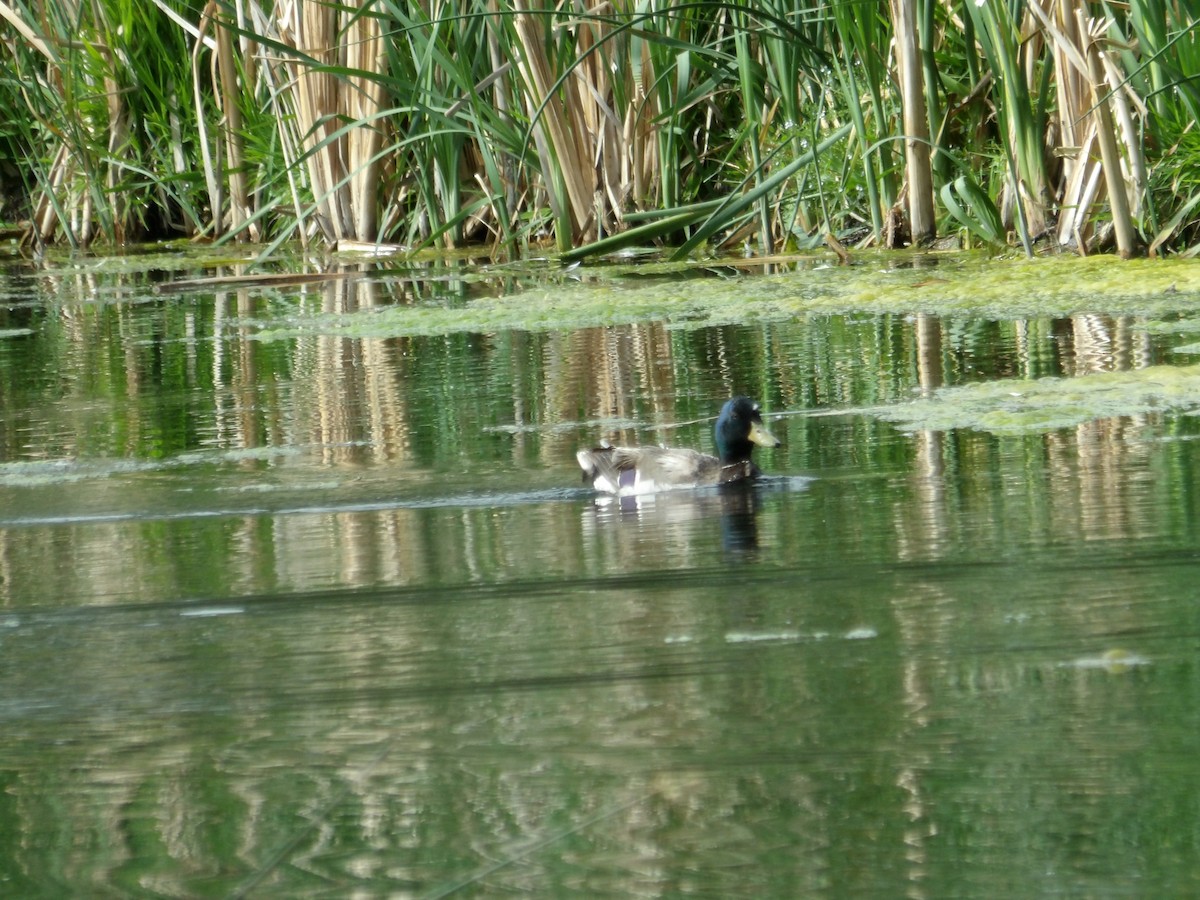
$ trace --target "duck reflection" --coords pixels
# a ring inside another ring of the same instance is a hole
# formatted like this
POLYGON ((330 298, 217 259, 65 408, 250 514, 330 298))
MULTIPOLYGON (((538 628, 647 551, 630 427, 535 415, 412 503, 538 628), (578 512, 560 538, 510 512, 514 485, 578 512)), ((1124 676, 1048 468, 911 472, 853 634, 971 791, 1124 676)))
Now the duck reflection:
POLYGON ((603 495, 597 498, 585 515, 585 531, 611 523, 636 524, 636 528, 606 528, 607 539, 618 543, 621 555, 635 554, 646 559, 676 550, 685 553, 709 547, 711 523, 718 523, 721 546, 728 559, 735 560, 753 557, 759 547, 757 517, 764 485, 744 481, 717 487, 624 496, 603 495))

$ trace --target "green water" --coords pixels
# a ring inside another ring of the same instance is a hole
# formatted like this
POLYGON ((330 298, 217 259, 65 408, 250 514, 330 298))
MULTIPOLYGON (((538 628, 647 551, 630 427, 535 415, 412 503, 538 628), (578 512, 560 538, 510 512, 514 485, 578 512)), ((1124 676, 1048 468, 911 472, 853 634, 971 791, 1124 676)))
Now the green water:
POLYGON ((1044 270, 1051 315, 1016 319, 946 301, 1021 264, 938 262, 930 273, 875 260, 849 271, 800 265, 765 274, 722 266, 564 271, 546 263, 503 268, 466 262, 364 265, 360 276, 313 285, 154 293, 154 283, 235 271, 168 251, 114 260, 62 260, 41 271, 12 263, 0 278, 0 895, 17 897, 678 896, 721 897, 1168 897, 1200 892, 1200 495, 1200 395, 1190 384, 1198 276, 1176 267, 1169 291, 1105 265, 1105 293, 1066 260, 1044 270), (783 447, 757 455, 768 477, 753 490, 602 504, 579 482, 573 451, 600 438, 709 447, 713 414, 735 391, 759 398, 783 447), (911 288, 857 309, 847 299, 883 283, 911 288), (729 293, 754 312, 726 322, 715 299, 729 293), (589 291, 604 301, 566 308, 589 291))

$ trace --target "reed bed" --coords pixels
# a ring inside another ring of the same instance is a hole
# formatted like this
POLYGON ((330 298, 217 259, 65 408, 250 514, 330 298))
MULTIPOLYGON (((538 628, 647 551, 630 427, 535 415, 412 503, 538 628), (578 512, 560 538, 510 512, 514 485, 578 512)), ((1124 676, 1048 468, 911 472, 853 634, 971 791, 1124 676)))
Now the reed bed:
POLYGON ((268 243, 396 242, 415 247, 487 244, 500 254, 548 244, 573 260, 631 245, 662 244, 679 254, 734 248, 770 253, 829 245, 986 244, 1093 252, 1195 254, 1200 248, 1200 38, 1191 5, 1178 0, 1084 3, 1073 0, 862 0, 727 2, 484 0, 90 0, 0 1, 0 191, 5 217, 25 219, 30 244, 122 242, 173 235, 268 243))

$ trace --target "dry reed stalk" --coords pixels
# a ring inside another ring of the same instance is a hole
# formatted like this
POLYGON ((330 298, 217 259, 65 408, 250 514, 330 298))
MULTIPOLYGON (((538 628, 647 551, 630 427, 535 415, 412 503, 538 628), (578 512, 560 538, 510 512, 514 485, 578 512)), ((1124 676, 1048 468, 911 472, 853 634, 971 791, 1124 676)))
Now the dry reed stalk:
POLYGON ((1095 124, 1086 118, 1091 102, 1090 80, 1074 13, 1074 0, 1050 0, 1049 11, 1038 3, 1032 3, 1029 8, 1049 37, 1050 59, 1054 67, 1058 133, 1057 147, 1052 150, 1062 162, 1056 189, 1060 211, 1057 227, 1057 242, 1064 246, 1076 241, 1080 252, 1086 252, 1091 236, 1090 210, 1097 182, 1096 164, 1091 155, 1096 135, 1095 124))
POLYGON ((1108 53, 1101 53, 1101 60, 1108 89, 1120 128, 1125 154, 1132 179, 1130 194, 1131 213, 1136 218, 1140 215, 1142 199, 1145 195, 1147 183, 1147 171, 1138 127, 1134 120, 1131 104, 1136 107, 1144 122, 1150 113, 1141 98, 1133 91, 1108 53))
POLYGON ((47 242, 52 238, 58 223, 58 210, 54 198, 64 179, 68 163, 68 157, 66 145, 60 142, 49 170, 49 176, 35 204, 32 217, 34 238, 41 243, 47 242))
POLYGON ((655 124, 662 110, 657 94, 647 94, 645 85, 655 81, 655 72, 648 44, 642 41, 636 50, 640 58, 629 74, 627 90, 630 101, 624 113, 621 134, 621 145, 624 149, 621 158, 620 182, 623 193, 620 204, 615 206, 618 216, 626 199, 631 198, 634 204, 641 206, 652 200, 651 192, 657 181, 659 156, 656 151, 657 131, 655 124))
POLYGON ((598 24, 579 22, 577 28, 577 57, 583 61, 574 70, 568 83, 573 89, 567 102, 576 109, 576 121, 583 135, 587 154, 583 164, 593 163, 597 170, 592 209, 596 235, 602 237, 606 229, 604 193, 608 194, 608 208, 619 209, 621 158, 621 127, 607 101, 613 94, 604 51, 595 52, 602 37, 602 27, 598 24))
MULTIPOLYGON (((597 196, 597 231, 620 229, 624 222, 623 213, 630 201, 639 206, 653 203, 652 194, 658 183, 657 123, 663 107, 657 92, 647 92, 646 85, 655 83, 655 70, 648 42, 644 39, 628 39, 627 46, 609 41, 613 28, 609 23, 595 22, 579 30, 577 55, 587 61, 576 72, 587 121, 587 133, 595 143, 594 156, 604 197, 597 196), (613 54, 626 52, 628 57, 617 58, 613 54)), ((633 15, 632 4, 625 3, 615 6, 622 14, 633 15)))
MULTIPOLYGON (((1132 221, 1145 189, 1146 173, 1136 126, 1126 98, 1128 89, 1112 60, 1098 48, 1104 29, 1099 19, 1089 22, 1071 0, 1058 0, 1051 15, 1035 3, 1029 7, 1051 39, 1063 146, 1077 148, 1076 154, 1064 156, 1064 176, 1060 202, 1065 213, 1060 217, 1058 236, 1061 244, 1075 239, 1081 252, 1086 251, 1092 228, 1091 209, 1096 200, 1101 173, 1108 188, 1119 252, 1124 256, 1136 251, 1137 236, 1132 221), (1126 175, 1109 104, 1116 108, 1132 183, 1126 175), (1094 151, 1098 146, 1100 158, 1097 162, 1094 151), (1086 132, 1080 125, 1087 121, 1086 132)), ((1135 96, 1133 100, 1144 117, 1147 112, 1135 96)))
MULTIPOLYGON (((500 72, 511 66, 511 62, 506 59, 506 52, 501 49, 502 30, 499 15, 499 0, 488 0, 487 35, 487 48, 494 72, 500 72)), ((512 159, 506 156, 498 161, 503 174, 505 213, 504 219, 510 221, 517 211, 517 175, 512 159)), ((504 80, 497 78, 490 87, 493 106, 505 122, 511 122, 512 101, 504 80)))
MULTIPOLYGON (((1024 116, 1033 117, 1032 91, 1037 82, 1037 63, 1041 53, 1041 42, 1034 38, 1021 41, 1015 74, 1019 76, 1030 95, 1030 107, 1023 111, 1023 116, 1010 118, 1009 139, 1017 156, 1024 158, 1027 171, 1016 179, 1014 201, 1020 202, 1025 218, 1025 233, 1030 237, 1044 235, 1048 229, 1047 206, 1050 201, 1045 162, 1042 156, 1042 136, 1025 132, 1018 134, 1017 129, 1024 123, 1024 116)), ((1023 38, 1036 32, 1037 26, 1032 12, 1027 8, 1023 14, 1019 34, 1023 38)))
MULTIPOLYGON (((1146 183, 1146 169, 1126 85, 1111 58, 1101 53, 1102 75, 1099 93, 1094 95, 1090 62, 1085 58, 1089 40, 1069 1, 1062 0, 1058 21, 1047 24, 1047 30, 1053 36, 1059 101, 1062 118, 1063 144, 1076 152, 1064 155, 1064 174, 1061 200, 1063 211, 1057 228, 1060 244, 1076 239, 1081 250, 1086 250, 1092 231, 1092 208, 1097 199, 1100 176, 1106 173, 1107 163, 1101 164, 1104 155, 1100 145, 1100 128, 1104 125, 1100 107, 1111 101, 1116 108, 1125 159, 1132 176, 1132 183, 1122 174, 1120 188, 1127 196, 1130 217, 1137 216, 1146 183), (1107 94, 1108 99, 1103 105, 1098 100, 1107 94), (1097 115, 1089 115, 1095 103, 1097 115), (1086 121, 1086 132, 1080 125, 1086 121)), ((1148 111, 1134 95, 1131 100, 1144 118, 1148 111)), ((1110 152, 1117 147, 1115 130, 1110 152)), ((1122 155, 1118 149, 1116 156, 1119 161, 1122 155)), ((1110 116, 1108 127, 1113 128, 1110 116)))
POLYGON ((0 2, 0 17, 9 23, 17 32, 26 44, 43 56, 51 63, 57 63, 58 59, 50 44, 41 38, 24 19, 19 9, 14 8, 7 4, 0 2))
POLYGON ((1103 22, 1095 19, 1089 21, 1081 8, 1076 13, 1080 34, 1086 38, 1085 53, 1089 68, 1093 101, 1097 118, 1097 136, 1100 148, 1102 164, 1119 254, 1122 258, 1128 258, 1136 254, 1138 240, 1132 219, 1126 179, 1122 172, 1122 163, 1109 106, 1108 89, 1099 41, 1103 34, 1103 22))
MULTIPOLYGON (((379 158, 384 136, 382 128, 377 119, 384 102, 383 86, 378 78, 363 78, 358 83, 344 85, 345 111, 349 118, 362 124, 345 135, 351 180, 349 187, 354 236, 361 241, 377 237, 378 187, 380 165, 379 158)), ((360 15, 352 20, 346 31, 346 66, 351 69, 377 74, 385 69, 385 51, 378 19, 372 16, 360 15)))
MULTIPOLYGON (((101 94, 104 98, 106 118, 102 125, 107 137, 105 144, 106 158, 98 160, 104 171, 103 183, 108 197, 107 215, 112 229, 112 237, 115 243, 124 244, 127 238, 125 230, 125 216, 128 206, 127 197, 117 190, 122 165, 120 161, 125 158, 130 143, 130 132, 127 109, 123 101, 121 88, 113 74, 124 64, 106 44, 93 35, 89 35, 88 46, 104 63, 101 78, 101 94)), ((79 212, 79 239, 83 245, 91 244, 96 232, 96 222, 94 218, 94 198, 85 185, 81 189, 83 207, 79 212)), ((102 7, 95 6, 93 15, 99 20, 103 21, 104 11, 102 7)), ((99 123, 93 123, 93 130, 100 130, 99 123)))
MULTIPOLYGON (((63 203, 58 193, 75 181, 76 163, 66 141, 59 135, 53 153, 53 160, 48 169, 42 187, 33 204, 29 237, 39 245, 50 242, 60 225, 66 230, 69 242, 77 244, 77 233, 69 221, 63 221, 62 212, 71 212, 63 203)), ((21 10, 0 2, 0 18, 9 24, 26 45, 45 58, 47 69, 44 79, 45 85, 50 86, 61 96, 63 88, 61 61, 53 40, 45 40, 24 17, 21 10)), ((46 20, 44 9, 38 15, 44 25, 46 20)), ((57 124, 52 129, 56 134, 62 135, 57 124)), ((5 41, 11 48, 15 43, 12 39, 5 41)))
MULTIPOLYGON (((384 65, 384 49, 378 23, 372 16, 355 15, 369 4, 364 0, 336 5, 311 0, 292 0, 275 11, 281 40, 299 52, 283 65, 290 77, 281 81, 280 95, 289 95, 316 209, 317 222, 327 240, 334 242, 344 239, 368 240, 376 238, 378 161, 383 136, 375 122, 382 107, 383 92, 377 77, 384 65), (356 84, 323 68, 352 66, 365 74, 356 84), (358 123, 357 128, 343 129, 345 121, 358 123)), ((281 126, 280 137, 286 141, 294 135, 281 126)))
MULTIPOLYGON (((259 78, 269 98, 269 104, 275 113, 274 117, 280 138, 279 146, 288 182, 291 200, 296 222, 301 224, 305 220, 304 204, 301 198, 301 183, 302 173, 299 167, 297 149, 302 145, 290 104, 291 96, 282 86, 290 76, 284 63, 277 58, 266 57, 262 65, 256 67, 259 78)), ((268 16, 258 3, 254 3, 250 10, 254 21, 253 30, 255 34, 278 36, 268 16)), ((301 245, 307 246, 307 230, 298 228, 301 245)))
POLYGON ((538 131, 545 130, 541 140, 535 139, 542 161, 542 170, 548 179, 556 169, 561 176, 568 200, 572 235, 559 235, 560 245, 572 239, 587 240, 594 236, 596 228, 592 224, 596 178, 595 166, 591 165, 586 145, 583 140, 586 124, 578 106, 567 103, 553 92, 555 81, 547 55, 544 37, 539 26, 540 18, 530 13, 530 7, 522 0, 514 0, 513 7, 517 12, 514 22, 521 50, 518 66, 526 82, 526 101, 531 117, 541 108, 538 131))
POLYGON ((209 0, 202 11, 197 29, 191 57, 192 84, 200 157, 209 203, 212 229, 217 236, 223 232, 223 220, 224 189, 218 166, 214 160, 203 99, 201 54, 206 47, 215 48, 215 41, 208 37, 209 25, 215 25, 215 17, 219 11, 217 0, 209 0))
MULTIPOLYGON (((337 127, 336 116, 339 111, 337 77, 331 73, 318 70, 298 57, 292 61, 293 79, 291 83, 296 94, 294 109, 306 156, 306 162, 320 226, 330 242, 353 236, 350 211, 345 207, 345 198, 337 188, 346 174, 339 141, 332 136, 337 127)), ((334 64, 337 35, 337 10, 323 3, 294 0, 279 17, 283 36, 294 47, 319 65, 334 64)))
POLYGON ((219 99, 224 116, 221 126, 230 191, 230 226, 240 239, 249 236, 256 240, 258 236, 256 227, 249 235, 242 229, 253 214, 249 197, 245 167, 246 163, 242 138, 243 122, 239 101, 240 85, 235 63, 232 31, 220 16, 213 20, 218 51, 214 63, 219 84, 214 86, 214 93, 219 99))
MULTIPOLYGON (((1060 142, 1065 147, 1079 147, 1082 142, 1081 116, 1086 112, 1090 90, 1087 79, 1087 71, 1079 49, 1081 45, 1078 34, 1078 26, 1072 11, 1075 0, 1052 0, 1052 16, 1036 4, 1032 10, 1042 21, 1052 39, 1049 44, 1054 68, 1060 142)), ((1062 180, 1069 181, 1076 166, 1076 157, 1064 157, 1062 180)))
POLYGON ((231 24, 223 14, 222 6, 215 0, 210 0, 202 11, 192 54, 192 72, 201 160, 211 211, 213 233, 219 235, 232 231, 239 240, 259 240, 262 232, 254 219, 256 205, 249 189, 248 163, 242 135, 245 129, 240 102, 241 95, 247 86, 252 84, 256 68, 256 45, 243 36, 248 29, 243 2, 235 3, 235 21, 231 24), (201 56, 205 48, 214 52, 209 67, 209 77, 214 99, 222 115, 216 126, 217 138, 224 151, 223 163, 214 158, 203 101, 201 56), (226 176, 228 181, 229 209, 225 212, 226 176))
POLYGON ((914 245, 926 243, 936 237, 936 221, 933 198, 933 183, 921 53, 918 44, 918 29, 915 0, 892 0, 891 7, 902 105, 911 238, 914 245))

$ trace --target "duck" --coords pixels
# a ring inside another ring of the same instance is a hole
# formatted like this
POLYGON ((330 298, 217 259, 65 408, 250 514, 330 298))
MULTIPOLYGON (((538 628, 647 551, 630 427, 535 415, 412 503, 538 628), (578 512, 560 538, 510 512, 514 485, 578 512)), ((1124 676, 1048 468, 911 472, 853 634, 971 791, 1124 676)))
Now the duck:
POLYGON ((576 458, 583 472, 583 480, 601 493, 623 496, 646 494, 667 490, 731 484, 752 481, 762 474, 750 457, 755 446, 778 447, 781 442, 764 426, 760 405, 748 397, 736 396, 725 403, 716 422, 714 433, 717 456, 690 449, 647 446, 641 447, 617 447, 603 443, 597 448, 578 450, 576 458))

